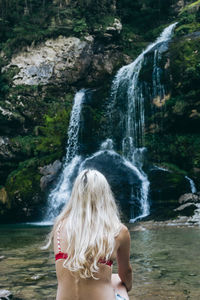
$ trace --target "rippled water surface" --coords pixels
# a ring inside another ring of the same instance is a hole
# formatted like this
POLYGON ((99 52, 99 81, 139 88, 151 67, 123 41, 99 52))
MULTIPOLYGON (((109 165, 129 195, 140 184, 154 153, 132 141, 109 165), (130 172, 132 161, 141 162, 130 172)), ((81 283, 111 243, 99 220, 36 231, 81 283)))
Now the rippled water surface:
MULTIPOLYGON (((167 227, 158 227, 141 231, 135 231, 134 225, 130 227, 132 242, 131 257, 134 278, 133 285, 133 289, 130 294, 130 300, 158 300, 173 299, 182 300, 189 299, 200 300, 200 227, 187 228, 167 227)), ((41 251, 40 248, 44 243, 46 235, 49 231, 49 227, 41 227, 17 225, 7 226, 0 226, 0 255, 5 257, 0 259, 0 288, 7 289, 20 299, 43 300, 47 300, 55 299, 56 289, 56 278, 53 254, 48 251, 41 251)), ((116 271, 116 265, 113 270, 116 271)))

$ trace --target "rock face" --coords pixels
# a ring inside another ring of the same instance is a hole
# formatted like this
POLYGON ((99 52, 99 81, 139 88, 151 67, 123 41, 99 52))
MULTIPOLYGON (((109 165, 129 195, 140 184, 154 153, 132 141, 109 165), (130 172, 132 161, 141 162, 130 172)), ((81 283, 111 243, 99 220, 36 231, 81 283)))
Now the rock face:
POLYGON ((58 160, 57 160, 52 164, 47 165, 43 167, 40 167, 39 169, 41 174, 43 175, 40 180, 40 184, 41 190, 43 190, 44 191, 49 183, 53 181, 56 177, 56 174, 57 176, 59 170, 60 170, 62 165, 60 161, 58 160))
MULTIPOLYGON (((114 152, 105 150, 106 151, 99 151, 93 156, 86 160, 82 167, 85 168, 89 168, 96 169, 105 175, 115 195, 115 197, 120 204, 120 207, 127 217, 127 222, 130 218, 130 205, 129 201, 132 187, 135 186, 139 187, 141 184, 137 174, 133 172, 133 170, 124 164, 124 162, 121 156, 114 152)), ((139 203, 135 203, 136 207, 135 213, 138 214, 139 203)), ((135 201, 137 202, 137 198, 135 201)))
MULTIPOLYGON (((171 1, 167 0, 160 4, 158 21, 155 26, 149 13, 158 16, 157 7, 151 7, 151 1, 129 1, 131 7, 136 8, 129 10, 123 0, 103 0, 99 1, 89 0, 54 0, 49 4, 43 0, 43 5, 48 21, 42 19, 40 4, 28 1, 13 18, 13 28, 9 28, 10 12, 6 5, 0 4, 6 33, 2 46, 1 58, 3 70, 0 74, 0 181, 0 215, 4 213, 9 202, 14 212, 12 217, 19 213, 21 222, 24 216, 30 216, 41 205, 49 184, 53 181, 60 168, 60 161, 64 155, 67 139, 66 134, 74 95, 76 91, 82 88, 89 89, 94 96, 83 107, 86 117, 81 120, 81 135, 84 128, 88 136, 82 135, 84 154, 95 152, 100 141, 107 137, 105 107, 109 99, 111 80, 121 66, 131 62, 130 57, 136 58, 149 41, 154 39, 154 29, 160 31, 159 25, 167 24, 174 20, 174 16, 180 13, 178 18, 183 18, 177 27, 178 36, 184 34, 187 38, 182 41, 178 40, 171 44, 169 51, 164 48, 157 69, 160 73, 160 85, 165 84, 165 97, 153 97, 145 109, 147 113, 147 127, 150 142, 146 146, 153 162, 167 162, 175 164, 187 172, 193 169, 200 169, 199 148, 200 142, 196 136, 190 139, 192 132, 198 132, 200 116, 199 95, 199 25, 198 5, 195 4, 195 16, 191 15, 194 7, 182 0, 174 1, 171 8, 171 1), (28 23, 32 29, 35 15, 41 22, 33 36, 24 25, 28 23), (186 131, 186 140, 181 136, 184 126, 191 129, 191 132, 186 131), (183 5, 187 5, 188 18, 181 15, 185 10, 183 5), (174 13, 168 19, 167 5, 174 13), (188 144, 197 148, 194 152, 188 149, 188 144), (147 23, 137 22, 147 16, 147 23), (28 33, 24 37, 22 32, 28 33), (30 17, 30 23, 26 17, 30 17)), ((163 215, 170 205, 174 208, 176 201, 181 194, 190 191, 183 176, 177 176, 173 174, 154 174, 150 172, 152 209, 160 205, 163 215)), ((146 94, 151 95, 153 88, 149 82, 152 80, 151 71, 154 60, 153 52, 145 57, 145 65, 139 76, 146 94)), ((123 194, 126 171, 120 170, 118 178, 112 179, 120 198, 123 194), (121 186, 119 179, 121 175, 123 179, 121 186)), ((124 134, 122 126, 117 127, 124 113, 125 108, 123 98, 117 109, 119 117, 114 126, 117 141, 119 135, 124 134)), ((96 165, 101 169, 101 164, 96 161, 96 165)), ((130 192, 125 192, 125 197, 129 197, 130 192)), ((126 191, 131 187, 128 183, 126 191)), ((121 149, 117 148, 120 154, 121 149)))
MULTIPOLYGON (((92 36, 88 35, 82 40, 76 37, 68 37, 60 36, 56 39, 50 39, 43 43, 36 46, 33 45, 26 48, 26 50, 11 58, 11 62, 4 68, 4 72, 14 67, 18 67, 18 73, 14 76, 13 81, 14 85, 27 85, 32 86, 36 85, 59 84, 64 83, 68 85, 75 84, 82 79, 88 83, 98 79, 99 77, 106 74, 111 75, 118 64, 122 61, 126 61, 126 56, 122 57, 118 50, 104 49, 100 46, 96 45, 92 36)), ((115 19, 113 25, 106 30, 111 37, 115 33, 119 34, 122 28, 122 26, 119 20, 115 19)), ((12 113, 2 108, 2 113, 7 115, 12 113)))
POLYGON ((150 170, 149 174, 150 186, 150 194, 151 212, 152 216, 156 218, 165 219, 175 217, 177 213, 175 213, 174 209, 177 208, 179 198, 183 192, 187 193, 190 191, 190 187, 188 183, 183 174, 178 174, 178 173, 156 167, 155 167, 150 170))
POLYGON ((61 36, 54 40, 50 39, 43 44, 37 46, 27 47, 26 51, 22 52, 14 57, 12 59, 10 63, 6 68, 13 66, 17 66, 19 69, 19 73, 14 78, 14 84, 17 85, 22 84, 31 85, 46 84, 64 80, 69 83, 73 83, 82 78, 91 62, 92 56, 92 47, 91 49, 92 40, 82 41, 75 37, 65 37, 61 36))
MULTIPOLYGON (((116 69, 127 62, 127 55, 123 55, 115 40, 121 29, 121 23, 116 19, 108 29, 111 39, 104 44, 106 38, 102 35, 99 39, 88 34, 81 38, 73 36, 59 36, 55 39, 49 39, 37 45, 33 42, 31 46, 24 47, 22 51, 12 56, 9 63, 3 69, 3 76, 9 77, 10 91, 4 95, 4 101, 0 101, 0 175, 2 188, 1 193, 0 212, 2 216, 1 221, 5 221, 12 216, 13 211, 17 212, 17 220, 31 217, 36 212, 36 208, 43 200, 50 183, 54 180, 61 166, 60 160, 64 154, 67 137, 66 136, 67 128, 74 95, 77 89, 97 86, 105 89, 103 85, 109 81, 116 69), (11 207, 10 211, 7 202, 9 202, 11 207)), ((97 109, 92 107, 93 117, 97 109)), ((107 100, 105 95, 103 101, 107 100)))

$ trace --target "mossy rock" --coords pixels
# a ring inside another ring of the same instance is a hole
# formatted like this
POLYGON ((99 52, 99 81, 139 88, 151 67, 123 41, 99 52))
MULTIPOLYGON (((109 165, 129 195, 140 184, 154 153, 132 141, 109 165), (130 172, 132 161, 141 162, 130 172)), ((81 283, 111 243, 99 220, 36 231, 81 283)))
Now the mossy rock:
POLYGON ((178 200, 181 195, 185 193, 190 192, 190 185, 185 176, 183 171, 181 171, 176 167, 171 165, 171 169, 158 168, 156 167, 152 168, 149 174, 148 173, 148 178, 150 182, 150 191, 149 195, 150 199, 150 206, 151 216, 156 219, 168 219, 171 217, 175 217, 178 213, 174 212, 174 210, 178 205, 178 200), (175 172, 171 170, 179 170, 175 172))

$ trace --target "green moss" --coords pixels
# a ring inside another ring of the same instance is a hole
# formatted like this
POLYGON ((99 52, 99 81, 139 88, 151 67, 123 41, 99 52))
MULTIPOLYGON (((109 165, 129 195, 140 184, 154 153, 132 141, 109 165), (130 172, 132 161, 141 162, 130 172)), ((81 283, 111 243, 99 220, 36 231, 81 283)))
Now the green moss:
POLYGON ((179 169, 183 170, 188 171, 195 167, 200 168, 200 136, 197 134, 169 134, 165 135, 157 134, 146 134, 145 141, 146 146, 149 150, 151 160, 155 162, 160 163, 166 162, 170 164, 176 165, 179 169))
POLYGON ((182 25, 177 27, 175 31, 176 36, 180 37, 181 36, 192 33, 192 32, 199 31, 200 29, 200 24, 196 22, 192 22, 194 23, 184 24, 182 25))
POLYGON ((199 0, 197 1, 196 1, 188 5, 188 7, 192 7, 200 4, 200 0, 199 0))
POLYGON ((185 175, 183 176, 187 175, 187 172, 186 171, 181 169, 176 165, 171 163, 163 162, 160 164, 158 164, 159 166, 165 168, 170 171, 175 172, 176 174, 185 175))
POLYGON ((200 51, 200 47, 199 38, 193 39, 187 39, 179 40, 172 44, 170 50, 170 57, 173 62, 171 65, 171 71, 173 78, 173 85, 177 92, 180 93, 184 92, 184 93, 188 92, 192 90, 199 90, 200 70, 200 57, 199 55, 200 51))
POLYGON ((88 30, 88 28, 85 18, 83 18, 81 19, 75 20, 74 23, 73 31, 76 33, 80 33, 82 35, 86 34, 88 30))
POLYGON ((189 10, 195 7, 200 5, 200 0, 193 2, 187 5, 182 9, 181 13, 185 11, 189 10))
POLYGON ((38 166, 38 160, 33 158, 23 162, 19 164, 19 165, 18 169, 12 172, 9 176, 6 182, 6 189, 8 193, 8 196, 12 203, 13 202, 22 202, 21 204, 25 202, 30 203, 35 195, 36 194, 40 192, 40 188, 39 184, 41 176, 39 173, 38 166))
POLYGON ((70 110, 67 110, 63 108, 64 109, 60 110, 53 116, 46 114, 44 117, 44 125, 37 128, 41 134, 38 138, 37 144, 35 152, 38 153, 41 157, 41 155, 48 154, 57 153, 58 157, 60 158, 63 156, 64 152, 64 147, 66 143, 67 135, 67 130, 69 122, 70 114, 70 110))

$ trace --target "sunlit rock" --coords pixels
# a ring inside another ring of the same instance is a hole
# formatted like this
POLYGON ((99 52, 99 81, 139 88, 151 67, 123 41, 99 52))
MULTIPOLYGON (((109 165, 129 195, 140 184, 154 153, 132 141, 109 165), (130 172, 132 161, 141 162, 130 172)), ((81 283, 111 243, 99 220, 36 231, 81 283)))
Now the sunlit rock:
POLYGON ((92 55, 91 40, 83 41, 75 37, 66 37, 60 36, 56 39, 50 39, 39 45, 27 47, 26 50, 12 57, 10 64, 4 68, 5 72, 10 66, 17 66, 19 69, 19 73, 15 75, 14 80, 15 85, 23 84, 30 85, 46 84, 49 83, 66 81, 70 83, 76 82, 78 80, 84 75, 91 61, 92 55))

